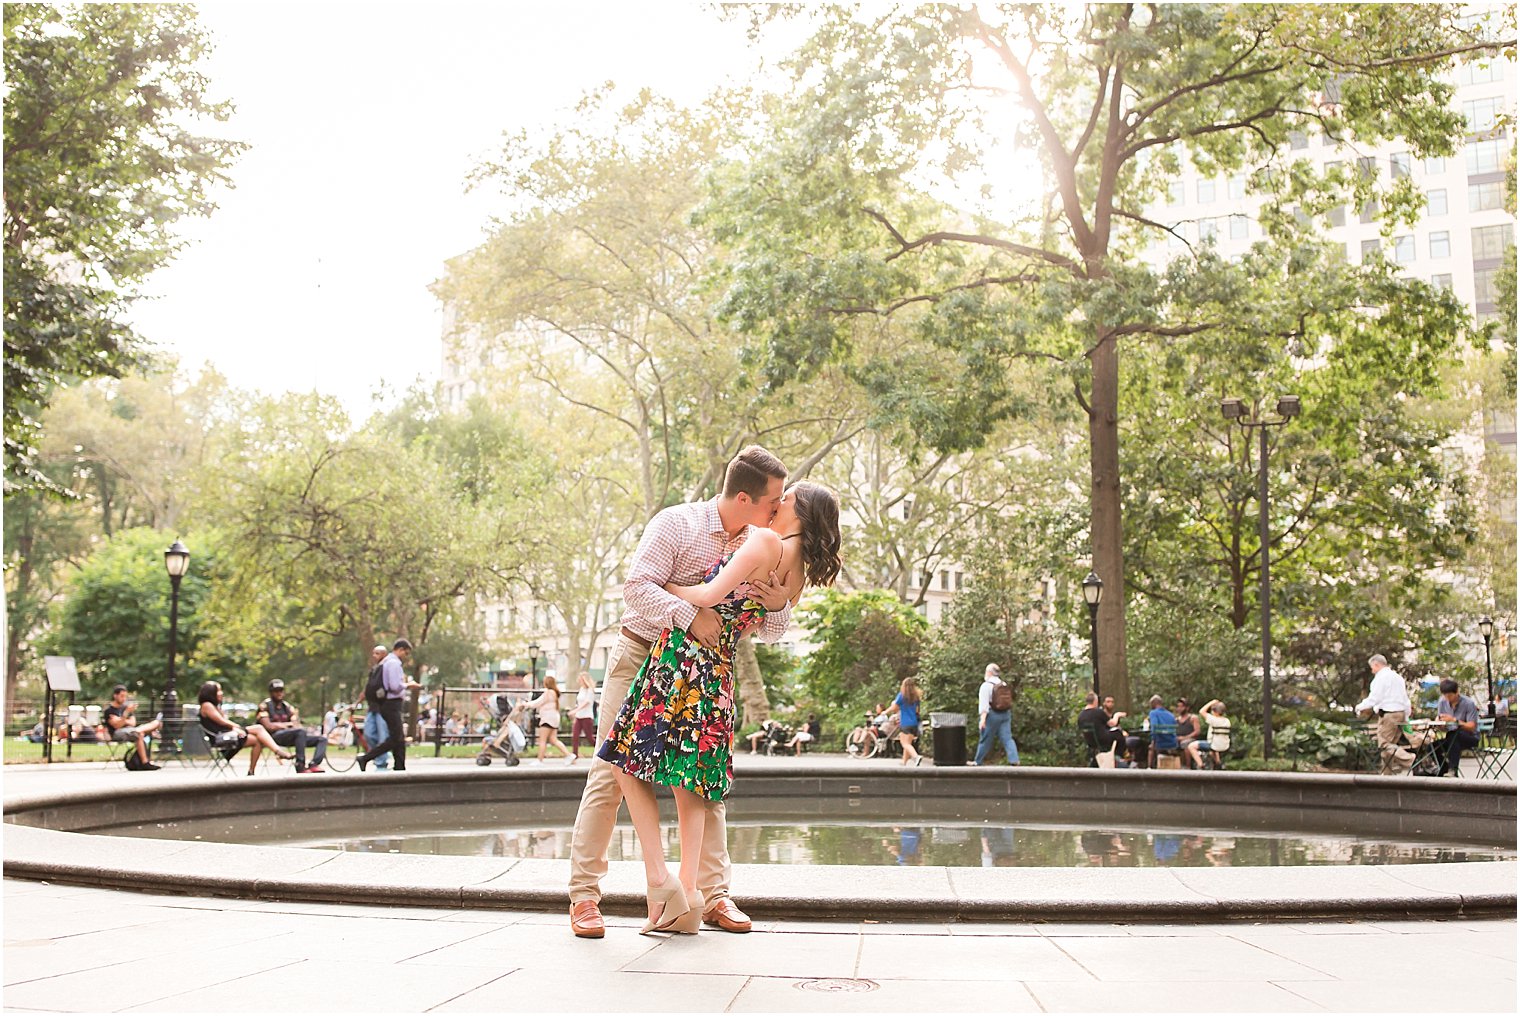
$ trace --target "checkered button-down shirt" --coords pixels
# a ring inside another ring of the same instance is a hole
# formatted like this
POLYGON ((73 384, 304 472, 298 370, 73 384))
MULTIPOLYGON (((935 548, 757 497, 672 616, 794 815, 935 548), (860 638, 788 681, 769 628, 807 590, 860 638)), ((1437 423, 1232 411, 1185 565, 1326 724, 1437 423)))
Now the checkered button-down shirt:
MULTIPOLYGON (((627 607, 620 625, 652 642, 667 628, 688 628, 698 611, 696 606, 664 590, 666 584, 692 585, 700 583, 712 565, 725 554, 742 545, 752 527, 747 526, 737 538, 730 540, 720 520, 716 498, 710 501, 681 504, 662 509, 648 524, 637 548, 623 593, 627 607)), ((789 625, 791 604, 781 611, 767 613, 755 635, 763 642, 779 642, 789 625)))

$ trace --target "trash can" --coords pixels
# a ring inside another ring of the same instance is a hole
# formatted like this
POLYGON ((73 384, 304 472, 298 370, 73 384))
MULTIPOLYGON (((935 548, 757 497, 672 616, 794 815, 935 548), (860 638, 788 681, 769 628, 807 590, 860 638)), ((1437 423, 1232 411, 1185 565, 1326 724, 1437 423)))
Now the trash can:
POLYGON ((934 762, 935 766, 953 766, 964 767, 967 763, 966 731, 967 719, 965 714, 942 712, 934 712, 929 714, 933 730, 933 742, 934 762))

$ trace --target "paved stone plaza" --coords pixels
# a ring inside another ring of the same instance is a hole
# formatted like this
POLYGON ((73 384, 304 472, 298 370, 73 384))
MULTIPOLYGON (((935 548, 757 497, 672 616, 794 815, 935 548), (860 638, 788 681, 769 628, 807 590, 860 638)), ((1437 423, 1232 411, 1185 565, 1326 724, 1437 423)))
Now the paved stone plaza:
MULTIPOLYGON (((611 916, 604 941, 577 941, 560 914, 171 896, 9 879, 4 880, 4 1005, 13 1011, 261 1011, 290 1008, 279 999, 303 999, 318 1011, 947 1011, 1082 1012, 1273 1011, 1515 1011, 1516 927, 1514 919, 1277 921, 1200 924, 1084 924, 760 921, 746 937, 710 931, 694 938, 641 938, 636 918, 611 916), (1459 970, 1462 988, 1457 994, 1440 969, 1459 970), (275 996, 257 986, 278 983, 275 996)), ((142 785, 142 780, 205 781, 204 773, 172 766, 154 775, 94 765, 6 767, 6 798, 142 785)), ((310 779, 274 767, 257 781, 310 779)), ((744 758, 741 766, 785 766, 789 760, 744 758)), ((418 758, 419 770, 471 764, 418 758)), ((352 772, 325 778, 363 779, 352 772)))

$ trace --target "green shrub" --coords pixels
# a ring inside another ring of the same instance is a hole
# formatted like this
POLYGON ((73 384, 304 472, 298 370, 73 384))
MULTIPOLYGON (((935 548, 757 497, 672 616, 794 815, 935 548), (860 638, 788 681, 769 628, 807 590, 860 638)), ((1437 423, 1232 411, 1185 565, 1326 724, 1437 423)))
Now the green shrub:
POLYGON ((1339 769, 1361 769, 1367 746, 1367 736, 1360 726, 1352 726, 1345 723, 1312 719, 1303 719, 1280 731, 1275 740, 1276 751, 1285 758, 1302 764, 1339 769))

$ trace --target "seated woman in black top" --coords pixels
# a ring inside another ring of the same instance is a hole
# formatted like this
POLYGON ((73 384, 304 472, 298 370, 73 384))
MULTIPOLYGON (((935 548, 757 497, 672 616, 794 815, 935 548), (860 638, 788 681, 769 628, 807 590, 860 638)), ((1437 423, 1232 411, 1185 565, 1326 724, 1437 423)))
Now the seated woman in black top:
POLYGON ((222 691, 218 682, 203 683, 199 691, 199 722, 210 738, 213 749, 226 751, 228 759, 252 739, 248 776, 255 775, 257 762, 264 748, 268 748, 283 760, 294 759, 293 753, 286 752, 275 743, 271 734, 262 725, 254 724, 243 727, 232 722, 221 711, 222 691))

